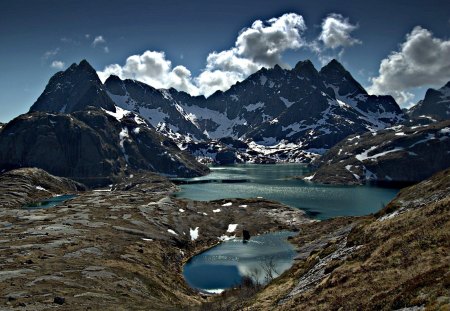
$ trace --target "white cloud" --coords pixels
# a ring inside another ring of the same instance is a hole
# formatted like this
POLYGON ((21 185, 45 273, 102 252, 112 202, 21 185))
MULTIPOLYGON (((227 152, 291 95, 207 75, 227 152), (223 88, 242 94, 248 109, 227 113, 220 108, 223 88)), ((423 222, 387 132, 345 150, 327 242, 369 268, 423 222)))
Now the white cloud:
POLYGON ((138 80, 157 88, 168 88, 173 87, 179 90, 185 91, 193 95, 202 94, 208 96, 218 90, 224 91, 237 82, 241 81, 264 66, 269 67, 279 64, 283 66, 282 55, 287 50, 298 49, 306 45, 302 35, 306 28, 303 17, 297 14, 289 13, 277 18, 273 18, 266 21, 257 20, 249 27, 241 30, 233 47, 228 50, 209 53, 204 70, 196 77, 192 77, 190 72, 185 66, 178 66, 172 69, 172 65, 163 52, 147 51, 140 55, 134 55, 129 57, 123 66, 116 64, 110 65, 98 73, 103 81, 112 73, 122 78, 130 78, 138 80))
POLYGON ((290 13, 285 14, 278 18, 273 18, 265 22, 258 20, 253 23, 251 27, 243 30, 239 35, 236 41, 234 52, 238 55, 259 64, 271 67, 277 64, 282 64, 281 57, 283 52, 289 49, 297 49, 301 47, 305 44, 301 35, 306 30, 306 26, 303 17, 297 14, 290 13))
POLYGON ((351 36, 351 33, 358 28, 358 25, 354 25, 349 22, 348 18, 344 18, 342 15, 333 13, 327 16, 322 22, 322 30, 320 34, 318 39, 328 48, 335 49, 340 47, 344 47, 351 46, 355 44, 360 44, 361 42, 351 36))
POLYGON ((341 59, 345 51, 345 48, 362 43, 361 41, 351 36, 351 33, 359 27, 357 24, 351 24, 348 19, 339 14, 333 13, 323 19, 321 26, 321 32, 316 40, 308 43, 307 45, 310 50, 315 53, 322 65, 324 65, 334 58, 341 59))
POLYGON ((164 52, 151 51, 147 51, 140 55, 133 55, 127 58, 124 66, 113 64, 108 66, 102 71, 98 72, 100 78, 103 82, 111 75, 116 75, 123 79, 134 79, 145 83, 159 89, 173 87, 179 90, 187 92, 195 95, 198 93, 197 89, 192 83, 191 72, 183 66, 178 66, 172 69, 171 61, 167 60, 164 52))
POLYGON ((399 51, 392 52, 389 56, 381 61, 378 76, 371 79, 372 84, 368 89, 369 92, 375 94, 392 94, 399 104, 407 104, 413 98, 413 94, 409 90, 416 87, 425 86, 441 86, 450 80, 450 40, 444 40, 434 37, 430 31, 417 25, 406 37, 406 41, 401 44, 399 51))
POLYGON ((92 44, 94 47, 98 45, 98 44, 102 44, 106 43, 106 41, 102 35, 98 36, 96 36, 93 41, 92 44))
POLYGON ((109 53, 109 47, 107 46, 106 45, 103 49, 105 53, 109 53))
POLYGON ((63 69, 65 65, 66 64, 62 61, 61 61, 56 60, 52 62, 50 66, 53 68, 58 69, 63 69))

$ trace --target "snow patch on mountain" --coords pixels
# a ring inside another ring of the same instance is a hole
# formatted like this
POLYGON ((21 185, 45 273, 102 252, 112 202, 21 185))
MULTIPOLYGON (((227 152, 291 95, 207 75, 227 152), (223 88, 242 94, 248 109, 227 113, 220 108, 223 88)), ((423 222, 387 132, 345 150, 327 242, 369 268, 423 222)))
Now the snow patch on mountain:
POLYGON ((265 104, 262 102, 258 102, 254 104, 250 104, 246 106, 243 107, 249 112, 254 111, 258 109, 261 109, 265 107, 265 104))
POLYGON ((281 96, 279 97, 281 101, 285 104, 286 108, 288 108, 294 104, 296 102, 292 102, 285 98, 281 96))

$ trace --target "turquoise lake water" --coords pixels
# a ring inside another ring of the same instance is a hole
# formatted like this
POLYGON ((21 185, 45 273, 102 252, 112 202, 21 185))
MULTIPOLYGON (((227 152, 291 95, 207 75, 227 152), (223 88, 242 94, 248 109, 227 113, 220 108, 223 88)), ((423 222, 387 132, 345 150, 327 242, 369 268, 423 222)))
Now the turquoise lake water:
POLYGON ((190 182, 211 181, 207 183, 199 183, 178 185, 182 189, 174 196, 196 200, 205 201, 228 198, 238 198, 261 197, 281 202, 287 205, 304 210, 310 217, 321 220, 338 216, 356 216, 365 215, 376 212, 385 204, 392 200, 398 192, 398 189, 384 188, 373 186, 342 186, 318 185, 300 180, 289 179, 293 176, 303 176, 310 172, 306 165, 298 164, 286 164, 264 165, 247 164, 217 167, 211 167, 211 173, 205 176, 185 180, 190 182), (234 180, 239 182, 233 183, 228 182, 234 180), (229 181, 224 183, 220 181, 229 181))

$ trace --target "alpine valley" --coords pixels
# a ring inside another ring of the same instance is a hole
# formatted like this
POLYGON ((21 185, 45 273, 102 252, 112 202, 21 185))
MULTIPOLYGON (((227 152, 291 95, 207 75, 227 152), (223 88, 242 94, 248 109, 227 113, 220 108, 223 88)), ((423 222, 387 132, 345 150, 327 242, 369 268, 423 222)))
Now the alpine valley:
POLYGON ((450 107, 449 84, 438 90, 429 89, 424 99, 408 110, 401 110, 392 96, 371 96, 338 61, 333 60, 318 71, 309 60, 301 61, 293 69, 263 68, 224 92, 217 91, 209 97, 193 96, 173 89, 157 89, 138 81, 111 76, 103 83, 92 66, 84 60, 54 75, 29 111, 0 126, 0 289, 3 310, 44 310, 61 307, 66 310, 425 310, 447 310, 450 305, 449 280, 450 107), (298 206, 289 206, 273 201, 273 197, 225 196, 209 201, 176 196, 183 185, 195 187, 206 182, 223 186, 216 193, 244 183, 253 191, 260 186, 269 192, 278 189, 278 198, 292 195, 298 206), (344 208, 358 200, 345 201, 354 195, 367 206, 368 194, 374 199, 388 198, 380 210, 366 209, 349 213, 336 209, 338 199, 344 208), (295 196, 298 192, 313 193, 308 202, 320 203, 340 217, 311 218, 321 212, 308 211, 304 201, 295 196), (195 287, 186 274, 186 267, 194 262, 190 270, 195 281, 213 280, 209 288, 195 287), (239 178, 212 179, 222 171, 235 172, 239 178), (235 277, 230 286, 212 287, 219 280, 235 277), (283 175, 291 169, 302 174, 283 175), (411 184, 396 195, 399 187, 411 184))

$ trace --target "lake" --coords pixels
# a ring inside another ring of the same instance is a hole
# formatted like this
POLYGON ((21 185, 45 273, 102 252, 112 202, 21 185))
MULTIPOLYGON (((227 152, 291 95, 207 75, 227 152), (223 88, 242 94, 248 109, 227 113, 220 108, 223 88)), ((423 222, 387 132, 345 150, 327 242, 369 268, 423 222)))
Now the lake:
POLYGON ((247 243, 243 243, 241 239, 237 239, 226 241, 206 251, 191 258, 184 266, 183 275, 190 286, 205 292, 214 293, 219 293, 224 289, 230 288, 240 284, 243 276, 248 276, 262 285, 268 281, 266 272, 269 268, 274 278, 291 267, 296 253, 293 245, 287 242, 286 238, 293 235, 293 233, 287 232, 276 232, 252 237, 247 243))
POLYGON ((291 179, 292 176, 303 176, 309 173, 310 169, 305 164, 277 164, 271 165, 240 164, 228 166, 210 166, 211 173, 205 176, 182 180, 191 183, 178 185, 182 191, 175 193, 176 197, 202 201, 230 198, 241 198, 260 197, 281 202, 289 206, 304 210, 310 217, 322 220, 339 216, 356 216, 365 215, 376 212, 395 197, 399 189, 376 187, 378 186, 343 186, 319 185, 300 180, 291 179))

